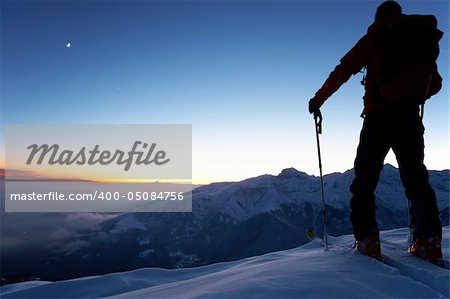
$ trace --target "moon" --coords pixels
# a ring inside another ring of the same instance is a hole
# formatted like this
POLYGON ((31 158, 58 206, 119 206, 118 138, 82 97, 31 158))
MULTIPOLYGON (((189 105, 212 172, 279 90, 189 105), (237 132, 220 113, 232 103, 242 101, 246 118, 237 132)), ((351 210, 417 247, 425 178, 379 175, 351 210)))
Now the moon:
POLYGON ((71 46, 71 42, 67 42, 66 47, 66 48, 70 48, 71 46))

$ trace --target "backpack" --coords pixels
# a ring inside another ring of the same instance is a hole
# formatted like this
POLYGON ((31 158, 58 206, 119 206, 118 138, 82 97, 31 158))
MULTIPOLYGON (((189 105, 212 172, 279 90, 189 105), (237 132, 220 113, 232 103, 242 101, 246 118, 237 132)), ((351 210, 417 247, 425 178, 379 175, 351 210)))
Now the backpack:
POLYGON ((372 74, 381 97, 389 101, 403 101, 407 99, 416 99, 421 104, 441 89, 442 83, 442 78, 438 72, 436 63, 439 53, 439 41, 444 33, 437 28, 437 19, 432 15, 403 15, 403 14, 375 22, 370 26, 367 33, 370 51, 368 69, 372 74))

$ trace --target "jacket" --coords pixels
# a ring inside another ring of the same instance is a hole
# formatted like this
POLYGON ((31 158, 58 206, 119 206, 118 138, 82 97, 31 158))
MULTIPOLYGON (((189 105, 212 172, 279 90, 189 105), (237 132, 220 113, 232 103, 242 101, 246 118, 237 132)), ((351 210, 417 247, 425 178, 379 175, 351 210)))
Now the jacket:
POLYGON ((318 108, 353 75, 359 73, 363 68, 367 68, 364 85, 365 93, 363 97, 364 103, 364 115, 388 107, 392 102, 409 101, 420 104, 438 92, 442 85, 442 79, 437 70, 436 58, 439 54, 438 42, 443 33, 436 28, 437 24, 436 18, 431 15, 405 15, 401 14, 380 20, 374 23, 369 27, 367 32, 345 56, 340 60, 340 64, 332 71, 323 85, 314 96, 313 100, 318 108))

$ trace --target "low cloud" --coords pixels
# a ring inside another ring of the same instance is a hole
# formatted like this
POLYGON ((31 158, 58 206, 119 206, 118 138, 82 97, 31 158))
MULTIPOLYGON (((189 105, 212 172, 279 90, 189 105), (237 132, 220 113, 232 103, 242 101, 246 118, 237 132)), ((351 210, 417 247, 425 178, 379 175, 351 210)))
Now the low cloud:
POLYGON ((69 213, 66 219, 67 228, 68 228, 76 232, 88 229, 93 229, 99 224, 103 222, 115 218, 120 214, 97 213, 69 213))

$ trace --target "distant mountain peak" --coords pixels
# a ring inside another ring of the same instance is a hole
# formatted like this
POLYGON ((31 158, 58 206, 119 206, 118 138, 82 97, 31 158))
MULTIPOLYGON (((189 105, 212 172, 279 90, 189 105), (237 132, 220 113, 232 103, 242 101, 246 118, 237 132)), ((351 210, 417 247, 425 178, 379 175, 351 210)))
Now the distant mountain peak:
POLYGON ((303 177, 308 176, 306 173, 299 171, 296 169, 292 167, 291 168, 287 168, 282 170, 278 177, 286 178, 299 177, 303 177))

